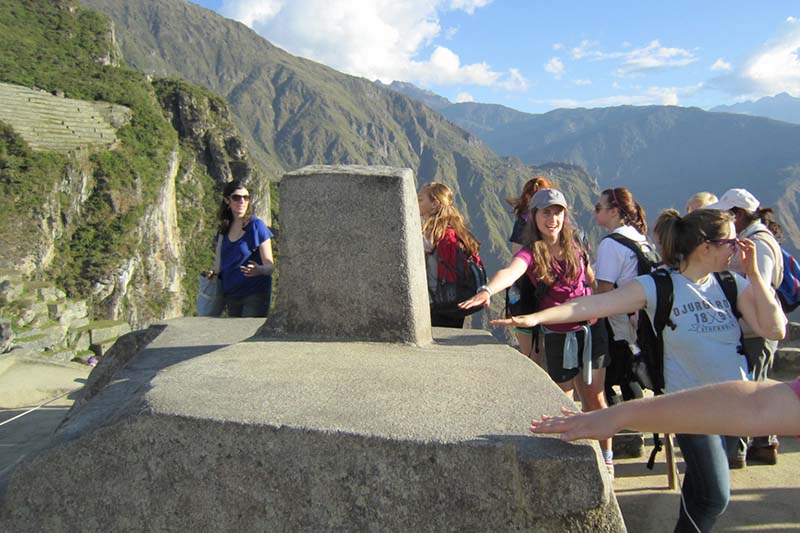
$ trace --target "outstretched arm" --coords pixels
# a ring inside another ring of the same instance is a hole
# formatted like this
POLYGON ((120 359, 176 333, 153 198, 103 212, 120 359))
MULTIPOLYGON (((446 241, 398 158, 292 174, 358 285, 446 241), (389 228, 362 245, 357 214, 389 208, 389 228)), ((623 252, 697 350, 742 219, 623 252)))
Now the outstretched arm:
POLYGON ((521 327, 534 327, 540 324, 555 324, 584 321, 590 319, 632 313, 646 306, 646 296, 642 286, 637 280, 632 280, 622 287, 605 293, 573 299, 566 303, 528 315, 523 315, 505 319, 499 319, 491 321, 492 325, 516 326, 521 327))
POLYGON ((488 306, 491 295, 510 287, 516 280, 526 273, 528 266, 526 262, 519 258, 514 258, 509 265, 498 271, 492 279, 487 284, 485 290, 481 290, 473 297, 459 304, 458 307, 462 309, 467 309, 479 306, 488 306))
POLYGON ((648 432, 738 435, 765 435, 769 434, 792 435, 800 434, 800 399, 788 384, 774 381, 758 382, 730 381, 665 395, 621 403, 611 408, 585 413, 577 413, 564 409, 564 416, 551 417, 547 416, 531 421, 531 433, 561 433, 561 440, 608 438, 623 428, 648 432))

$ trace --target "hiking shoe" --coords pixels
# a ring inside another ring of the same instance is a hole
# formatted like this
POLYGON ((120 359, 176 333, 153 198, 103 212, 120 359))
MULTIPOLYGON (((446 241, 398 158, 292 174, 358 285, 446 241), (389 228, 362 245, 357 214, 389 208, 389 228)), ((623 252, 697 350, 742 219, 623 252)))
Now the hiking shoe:
POLYGON ((609 476, 612 481, 615 479, 615 471, 613 462, 605 462, 605 465, 607 469, 609 476))
POLYGON ((744 469, 746 466, 746 458, 744 454, 740 455, 733 455, 728 457, 729 469, 733 470, 734 469, 744 469))
POLYGON ((746 457, 748 461, 753 461, 769 465, 773 465, 777 464, 777 460, 778 452, 777 454, 778 444, 775 443, 768 446, 760 447, 750 447, 747 451, 746 457))

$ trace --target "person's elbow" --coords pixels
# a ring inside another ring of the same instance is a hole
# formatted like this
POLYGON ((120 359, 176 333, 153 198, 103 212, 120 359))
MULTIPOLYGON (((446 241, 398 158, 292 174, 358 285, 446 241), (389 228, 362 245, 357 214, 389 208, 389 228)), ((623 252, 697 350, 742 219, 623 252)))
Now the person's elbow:
POLYGON ((784 339, 786 335, 786 323, 782 322, 769 329, 768 334, 764 337, 770 340, 779 341, 784 339))

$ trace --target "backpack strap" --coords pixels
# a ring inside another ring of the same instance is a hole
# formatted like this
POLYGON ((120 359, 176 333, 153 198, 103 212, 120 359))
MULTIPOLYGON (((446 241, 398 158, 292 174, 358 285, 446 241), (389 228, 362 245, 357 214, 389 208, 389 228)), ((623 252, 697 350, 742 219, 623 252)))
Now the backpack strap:
POLYGON ((732 313, 737 320, 743 317, 739 311, 737 306, 738 296, 738 288, 734 276, 728 271, 722 271, 720 272, 715 272, 714 276, 721 287, 731 307, 732 313))
POLYGON ((765 243, 770 250, 773 256, 774 269, 773 276, 770 282, 773 289, 777 289, 780 285, 783 279, 785 265, 783 259, 783 251, 775 236, 767 229, 759 229, 748 237, 752 240, 758 240, 765 243))
MULTIPOLYGON (((715 272, 714 275, 730 305, 733 315, 737 321, 743 317, 737 306, 738 296, 738 289, 734 276, 728 271, 722 271, 720 272, 715 272)), ((746 355, 744 349, 744 337, 740 326, 740 333, 739 344, 737 348, 737 352, 742 355, 746 355)))
POLYGON ((676 326, 672 321, 670 317, 674 301, 674 293, 671 273, 665 269, 658 269, 649 274, 654 280, 656 288, 656 310, 654 316, 653 327, 657 337, 662 345, 661 349, 663 355, 663 342, 662 337, 664 328, 667 326, 674 330, 676 326))
MULTIPOLYGON (((671 313, 674 302, 674 288, 670 271, 665 269, 657 269, 648 274, 653 278, 656 289, 656 308, 652 324, 657 340, 657 348, 658 352, 655 358, 657 362, 655 370, 661 373, 659 377, 653 379, 656 390, 654 391, 656 395, 663 394, 663 331, 667 325, 674 330, 676 326, 671 319, 671 313)), ((659 433, 653 433, 653 449, 648 460, 646 467, 652 471, 656 456, 664 448, 659 433)))
POLYGON ((648 258, 646 257, 642 248, 635 240, 618 233, 611 233, 602 238, 604 239, 608 238, 622 245, 630 250, 635 254, 637 261, 637 275, 643 275, 649 273, 650 269, 644 266, 652 264, 648 258))

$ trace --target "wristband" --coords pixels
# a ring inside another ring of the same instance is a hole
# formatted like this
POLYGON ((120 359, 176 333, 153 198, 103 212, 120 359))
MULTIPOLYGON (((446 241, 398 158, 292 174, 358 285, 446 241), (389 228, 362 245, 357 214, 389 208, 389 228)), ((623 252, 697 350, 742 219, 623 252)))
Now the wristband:
POLYGON ((490 298, 493 294, 493 292, 487 285, 483 285, 478 288, 477 292, 479 292, 483 291, 487 293, 490 298))

